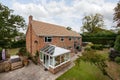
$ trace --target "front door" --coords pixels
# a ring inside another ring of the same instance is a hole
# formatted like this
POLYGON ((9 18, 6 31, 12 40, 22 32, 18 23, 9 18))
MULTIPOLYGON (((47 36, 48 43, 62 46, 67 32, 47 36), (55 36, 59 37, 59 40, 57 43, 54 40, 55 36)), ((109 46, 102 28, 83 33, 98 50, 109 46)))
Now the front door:
POLYGON ((44 64, 45 68, 49 69, 49 56, 45 54, 44 55, 44 64))

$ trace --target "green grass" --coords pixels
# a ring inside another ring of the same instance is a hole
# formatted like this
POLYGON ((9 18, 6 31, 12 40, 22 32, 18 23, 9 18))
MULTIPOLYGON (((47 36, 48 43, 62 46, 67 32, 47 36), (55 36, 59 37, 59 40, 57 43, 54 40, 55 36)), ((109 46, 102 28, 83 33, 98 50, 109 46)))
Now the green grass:
MULTIPOLYGON (((75 66, 73 67, 62 75, 55 80, 109 80, 109 78, 107 76, 103 75, 101 71, 94 65, 87 62, 81 62, 79 67, 75 66)), ((107 59, 108 57, 108 49, 105 49, 101 51, 100 50, 96 50, 98 51, 96 52, 100 54, 107 59)))
POLYGON ((13 48, 15 49, 10 49, 8 50, 10 55, 16 55, 16 54, 19 50, 19 48, 13 48))
POLYGON ((104 76, 100 70, 94 65, 89 63, 81 62, 79 67, 75 66, 73 67, 65 73, 55 80, 110 80, 105 76, 104 76))

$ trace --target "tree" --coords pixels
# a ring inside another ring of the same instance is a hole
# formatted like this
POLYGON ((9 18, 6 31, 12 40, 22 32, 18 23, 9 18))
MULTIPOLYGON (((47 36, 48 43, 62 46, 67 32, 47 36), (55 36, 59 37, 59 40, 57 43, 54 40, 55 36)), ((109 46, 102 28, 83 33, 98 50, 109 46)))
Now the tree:
POLYGON ((72 30, 72 28, 68 26, 66 29, 68 30, 72 30))
POLYGON ((115 42, 114 49, 119 52, 120 52, 120 35, 118 36, 117 37, 115 42))
POLYGON ((103 56, 95 52, 97 51, 94 50, 89 50, 91 51, 87 51, 83 52, 82 56, 79 56, 76 61, 75 63, 77 67, 78 66, 79 68, 80 61, 89 62, 92 64, 94 64, 103 74, 107 76, 112 80, 113 80, 111 76, 107 73, 106 68, 107 66, 105 62, 106 60, 103 56))
POLYGON ((117 22, 117 27, 120 27, 120 0, 117 4, 117 5, 114 9, 115 13, 114 14, 113 20, 117 22))
POLYGON ((3 47, 9 47, 12 39, 13 38, 18 34, 18 32, 21 28, 24 29, 25 27, 25 21, 22 16, 16 15, 13 14, 13 10, 10 9, 6 6, 5 6, 0 3, 0 46, 3 47))
POLYGON ((100 14, 94 14, 96 15, 85 16, 83 19, 83 24, 82 29, 84 33, 84 29, 88 31, 90 33, 94 33, 95 30, 100 28, 104 26, 103 16, 100 14), (98 28, 97 29, 97 27, 98 27, 98 28))

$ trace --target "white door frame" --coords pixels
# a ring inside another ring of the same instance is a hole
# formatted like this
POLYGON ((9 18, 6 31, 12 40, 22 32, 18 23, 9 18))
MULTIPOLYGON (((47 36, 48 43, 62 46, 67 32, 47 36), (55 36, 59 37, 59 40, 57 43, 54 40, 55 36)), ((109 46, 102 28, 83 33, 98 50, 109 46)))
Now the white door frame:
POLYGON ((43 56, 44 60, 43 58, 43 64, 45 68, 49 69, 50 60, 50 56, 48 55, 44 54, 44 58, 43 56), (47 56, 48 56, 48 60, 47 61, 47 56))

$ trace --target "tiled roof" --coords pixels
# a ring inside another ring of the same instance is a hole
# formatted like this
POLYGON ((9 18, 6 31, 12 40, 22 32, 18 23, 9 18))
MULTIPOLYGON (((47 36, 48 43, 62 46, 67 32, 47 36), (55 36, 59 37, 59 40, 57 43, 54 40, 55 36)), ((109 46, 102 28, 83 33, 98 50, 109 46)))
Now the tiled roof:
POLYGON ((32 23, 32 27, 35 33, 39 36, 68 36, 77 37, 81 37, 80 34, 74 31, 69 30, 62 26, 52 24, 39 21, 32 20, 31 23, 32 23))

